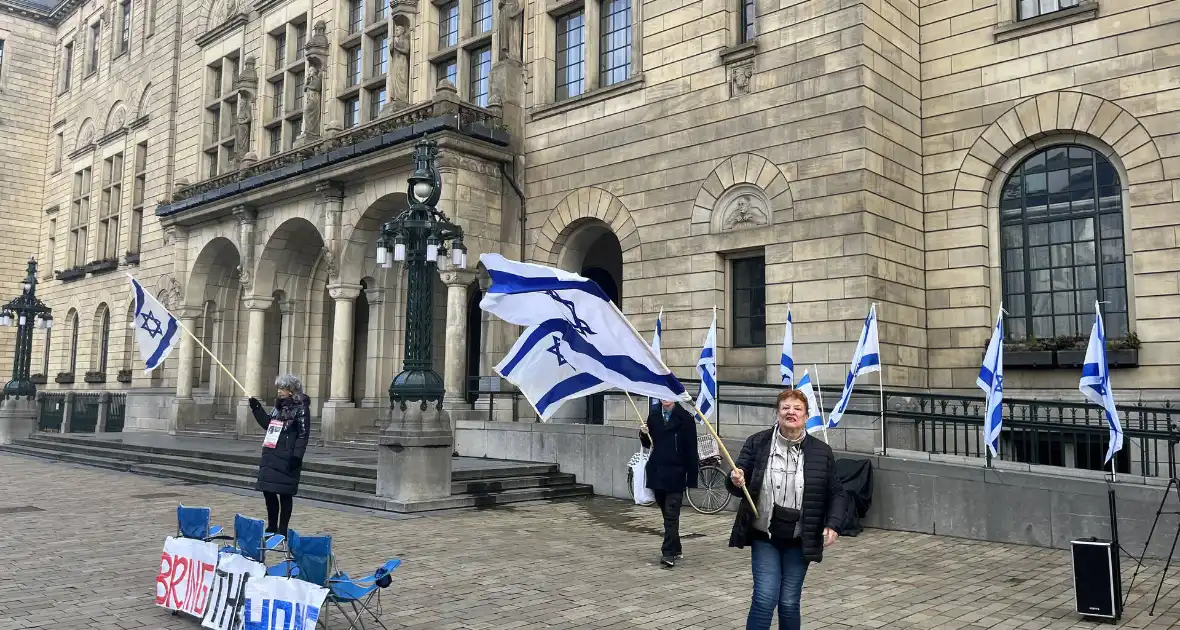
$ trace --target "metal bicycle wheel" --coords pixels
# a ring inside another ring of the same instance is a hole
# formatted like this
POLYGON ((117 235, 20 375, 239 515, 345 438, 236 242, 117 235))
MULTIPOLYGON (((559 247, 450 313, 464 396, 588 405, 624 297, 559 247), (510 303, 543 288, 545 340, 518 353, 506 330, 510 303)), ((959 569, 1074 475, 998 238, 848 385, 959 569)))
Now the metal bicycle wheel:
MULTIPOLYGON (((633 468, 628 467, 627 478, 627 482, 628 492, 633 502, 634 499, 633 468)), ((654 504, 654 501, 649 501, 645 502, 639 503, 639 505, 646 506, 654 504)))
POLYGON ((690 505, 699 512, 705 514, 714 514, 724 509, 728 504, 731 496, 725 484, 726 476, 725 472, 718 466, 710 464, 700 467, 698 474, 698 487, 687 489, 686 497, 690 505))

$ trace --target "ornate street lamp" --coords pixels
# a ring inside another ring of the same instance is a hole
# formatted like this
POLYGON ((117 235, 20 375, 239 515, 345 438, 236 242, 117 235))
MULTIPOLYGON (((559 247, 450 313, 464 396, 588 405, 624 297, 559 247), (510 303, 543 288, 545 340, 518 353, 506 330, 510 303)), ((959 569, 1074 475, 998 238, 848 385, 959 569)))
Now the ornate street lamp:
POLYGON ((408 179, 408 208, 383 226, 377 244, 377 263, 388 270, 396 261, 408 264, 408 281, 405 336, 405 358, 403 370, 394 377, 389 389, 391 407, 399 405, 405 411, 407 402, 420 400, 423 411, 431 400, 441 409, 444 392, 443 380, 433 369, 432 351, 433 331, 433 278, 436 268, 466 268, 467 263, 462 228, 450 222, 445 214, 436 208, 441 192, 441 180, 436 166, 437 146, 434 141, 421 140, 414 150, 415 169, 408 179))
POLYGON ((22 283, 22 294, 2 307, 0 311, 0 326, 17 326, 16 342, 12 378, 4 387, 0 399, 25 397, 30 400, 36 395, 36 388, 31 379, 30 370, 33 328, 50 329, 53 324, 51 309, 45 306, 35 295, 37 280, 35 259, 29 258, 27 276, 22 283))

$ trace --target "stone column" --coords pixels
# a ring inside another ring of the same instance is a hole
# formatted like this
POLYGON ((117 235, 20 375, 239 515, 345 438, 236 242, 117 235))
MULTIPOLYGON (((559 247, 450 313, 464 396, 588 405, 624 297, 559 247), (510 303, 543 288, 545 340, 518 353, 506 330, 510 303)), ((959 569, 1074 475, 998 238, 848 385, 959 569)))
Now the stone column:
POLYGON ((466 390, 468 325, 467 316, 469 288, 475 277, 475 271, 452 269, 440 272, 442 280, 447 287, 446 336, 445 364, 443 378, 445 393, 444 404, 450 412, 452 435, 457 449, 458 444, 455 426, 458 420, 463 417, 469 406, 465 397, 466 390))
POLYGON ((354 359, 354 315, 355 301, 361 289, 360 285, 347 285, 335 284, 328 287, 329 294, 334 301, 333 335, 329 397, 322 409, 322 434, 325 441, 341 440, 348 431, 355 414, 348 411, 356 408, 352 398, 351 384, 354 359))
POLYGON ((27 439, 36 433, 39 419, 44 407, 47 403, 42 392, 38 392, 36 402, 21 398, 11 398, 0 402, 0 444, 10 444, 15 440, 27 439))
POLYGON ((383 392, 388 387, 391 376, 386 374, 382 368, 385 360, 383 349, 386 345, 382 342, 385 335, 385 302, 386 290, 381 288, 366 289, 366 296, 369 306, 369 328, 367 337, 366 360, 365 366, 366 372, 364 397, 361 403, 362 407, 371 408, 387 407, 383 392))
POLYGON ((242 303, 248 314, 248 325, 245 380, 243 384, 248 394, 239 400, 237 417, 238 435, 260 434, 261 431, 254 422, 248 404, 247 397, 252 396, 264 401, 262 377, 262 361, 266 311, 273 302, 273 297, 246 297, 242 303))
POLYGON ((65 434, 69 433, 71 429, 73 411, 75 406, 76 393, 72 391, 68 391, 65 395, 62 418, 60 428, 60 433, 65 434))
POLYGON ((112 397, 109 392, 104 392, 100 395, 97 421, 94 433, 99 434, 105 432, 109 416, 112 397))
MULTIPOLYGON (((169 420, 168 433, 174 435, 196 421, 196 403, 193 396, 194 365, 196 353, 196 343, 190 334, 182 333, 180 338, 176 372, 176 388, 175 397, 172 402, 171 416, 169 420)), ((185 307, 176 309, 173 313, 187 330, 195 331, 200 309, 185 307)))
POLYGON ((279 305, 281 331, 280 344, 280 373, 292 373, 293 360, 292 351, 294 347, 293 338, 295 330, 294 323, 294 300, 283 300, 279 305))

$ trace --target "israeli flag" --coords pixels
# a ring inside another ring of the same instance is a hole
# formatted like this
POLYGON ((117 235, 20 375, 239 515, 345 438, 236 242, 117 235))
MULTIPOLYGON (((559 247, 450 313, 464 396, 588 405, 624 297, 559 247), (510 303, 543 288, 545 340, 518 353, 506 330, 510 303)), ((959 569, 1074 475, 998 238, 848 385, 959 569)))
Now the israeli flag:
MULTIPOLYGON (((714 308, 714 317, 699 358, 696 367, 701 383, 700 391, 696 403, 701 415, 708 419, 714 415, 717 403, 717 376, 716 353, 716 308, 714 308)), ((702 422, 699 415, 696 419, 698 424, 702 422)))
POLYGON ((1102 316, 1097 302, 1095 302, 1096 315, 1083 365, 1079 389, 1090 401, 1104 408, 1106 419, 1110 428, 1109 446, 1104 463, 1108 463, 1123 446, 1123 433, 1113 395, 1108 368, 1105 331, 1102 316))
POLYGON ((817 401, 814 386, 806 369, 803 375, 794 388, 804 394, 807 401, 809 415, 805 424, 805 428, 808 434, 816 432, 821 432, 825 429, 823 416, 821 407, 817 401))
POLYGON ((508 260, 498 254, 482 254, 481 261, 491 277, 491 284, 479 306, 512 325, 554 327, 554 319, 567 324, 562 337, 561 352, 574 370, 592 375, 609 385, 635 394, 667 400, 689 400, 682 385, 597 284, 579 275, 545 266, 508 260))
POLYGON ((145 363, 145 372, 150 372, 160 366, 178 344, 180 339, 179 323, 174 316, 133 277, 129 275, 135 307, 133 323, 135 334, 135 340, 141 356, 145 363))
MULTIPOLYGON (((527 328, 499 365, 494 368, 497 373, 517 386, 533 406, 542 421, 548 422, 566 401, 596 393, 611 388, 599 378, 574 368, 566 358, 570 348, 565 336, 571 333, 567 321, 558 319, 527 328)), ((580 339, 574 332, 573 337, 580 339)))
POLYGON ((984 420, 983 437, 994 458, 998 456, 998 439, 1001 431, 1003 411, 1002 405, 1003 395, 1003 313, 1002 309, 996 320, 995 328, 984 357, 976 383, 984 392, 987 398, 986 414, 984 420))
POLYGON ((783 385, 792 385, 794 377, 793 344, 793 324, 792 317, 789 305, 788 306, 784 337, 781 353, 780 366, 781 381, 783 385))
POLYGON ((828 421, 828 427, 836 427, 844 414, 850 401, 855 380, 860 376, 868 373, 881 371, 876 312, 874 303, 866 319, 855 351, 841 396, 829 416, 828 421))
MULTIPOLYGON (((656 357, 662 360, 661 350, 662 328, 662 307, 657 317, 655 324, 655 330, 652 342, 651 347, 656 357)), ((660 404, 660 400, 652 397, 649 401, 652 407, 654 407, 660 404)))

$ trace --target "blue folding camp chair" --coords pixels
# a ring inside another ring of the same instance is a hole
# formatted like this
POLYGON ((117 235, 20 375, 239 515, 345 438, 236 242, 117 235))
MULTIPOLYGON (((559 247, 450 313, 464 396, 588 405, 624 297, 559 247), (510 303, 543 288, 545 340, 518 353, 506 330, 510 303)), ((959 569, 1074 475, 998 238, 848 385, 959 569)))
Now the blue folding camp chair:
MULTIPOLYGON (((385 562, 371 575, 354 578, 343 572, 335 571, 335 560, 331 550, 332 536, 301 536, 293 528, 289 531, 288 549, 294 563, 300 571, 299 578, 329 589, 327 601, 334 605, 349 622, 349 630, 356 628, 364 629, 363 613, 367 613, 381 628, 388 629, 381 620, 380 591, 391 584, 391 572, 401 565, 401 559, 392 559, 385 562), (353 616, 349 616, 346 604, 352 608, 353 616), (377 600, 374 607, 371 602, 375 596, 377 600)), ((319 618, 323 628, 327 628, 327 611, 326 606, 319 618)))
POLYGON ((191 507, 180 504, 177 509, 177 537, 195 539, 208 542, 215 540, 228 540, 232 538, 222 534, 224 527, 211 525, 211 509, 207 507, 191 507))
MULTIPOLYGON (((235 514, 234 525, 234 546, 228 550, 260 563, 266 564, 266 552, 278 550, 284 541, 284 537, 279 535, 272 535, 264 540, 265 532, 265 524, 262 520, 235 514)), ((292 576, 298 574, 297 568, 287 559, 274 566, 267 567, 267 575, 280 576, 292 576)))

